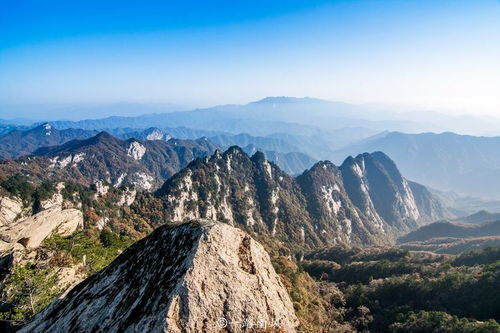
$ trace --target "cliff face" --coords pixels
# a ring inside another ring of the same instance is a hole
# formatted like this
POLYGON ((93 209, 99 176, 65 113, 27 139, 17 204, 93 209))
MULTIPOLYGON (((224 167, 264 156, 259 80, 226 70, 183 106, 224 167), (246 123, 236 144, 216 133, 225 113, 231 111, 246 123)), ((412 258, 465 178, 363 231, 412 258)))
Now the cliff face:
POLYGON ((225 329, 232 332, 253 332, 260 328, 272 328, 294 333, 297 322, 292 304, 286 290, 272 267, 269 257, 263 247, 242 231, 226 224, 205 220, 199 220, 177 226, 161 226, 149 236, 130 247, 106 268, 79 284, 63 298, 55 301, 46 309, 34 317, 20 332, 57 332, 80 331, 127 332, 218 332, 225 329))
POLYGON ((436 219, 445 217, 446 213, 437 200, 421 185, 407 181, 401 174, 393 161, 380 151, 370 154, 366 153, 359 155, 355 158, 349 157, 340 167, 346 190, 349 196, 357 207, 366 215, 377 221, 383 220, 387 226, 387 231, 391 231, 396 234, 412 230, 426 222, 431 222, 436 219))

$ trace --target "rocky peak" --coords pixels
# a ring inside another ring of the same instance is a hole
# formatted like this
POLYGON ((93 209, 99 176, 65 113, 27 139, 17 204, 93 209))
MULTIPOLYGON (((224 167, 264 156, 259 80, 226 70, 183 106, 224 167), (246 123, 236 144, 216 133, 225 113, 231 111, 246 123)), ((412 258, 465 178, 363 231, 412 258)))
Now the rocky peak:
POLYGON ((278 331, 295 332, 297 321, 293 307, 286 290, 273 268, 269 257, 262 246, 242 231, 226 224, 205 220, 199 220, 177 226, 161 226, 149 236, 130 247, 106 268, 79 284, 63 298, 55 301, 23 327, 19 332, 33 332, 104 331, 109 332, 132 331, 197 332, 253 332, 268 329, 278 331))
POLYGON ((379 154, 367 154, 348 159, 340 168, 327 161, 320 162, 296 178, 290 177, 258 152, 250 157, 239 148, 233 147, 221 155, 218 151, 207 160, 198 159, 183 170, 169 179, 156 194, 164 203, 166 219, 179 222, 195 218, 210 218, 241 226, 247 230, 276 237, 281 240, 299 246, 312 247, 343 243, 353 245, 387 243, 391 238, 417 225, 423 216, 430 218, 442 215, 434 201, 425 191, 419 191, 418 202, 414 197, 411 187, 387 157, 379 154), (420 210, 430 212, 421 214, 420 210))
POLYGON ((360 154, 355 158, 349 157, 340 167, 346 190, 349 196, 357 207, 368 216, 380 217, 393 228, 398 231, 406 231, 410 229, 415 228, 421 216, 411 189, 406 179, 403 178, 393 161, 382 152, 360 154))

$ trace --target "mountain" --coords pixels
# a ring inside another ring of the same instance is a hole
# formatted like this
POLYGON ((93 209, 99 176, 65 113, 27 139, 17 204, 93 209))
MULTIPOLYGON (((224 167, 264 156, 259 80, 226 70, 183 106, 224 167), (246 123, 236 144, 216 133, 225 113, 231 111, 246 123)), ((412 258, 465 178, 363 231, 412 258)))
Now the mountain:
POLYGON ((500 180, 497 176, 500 171, 500 137, 479 137, 449 133, 434 134, 436 133, 408 134, 397 132, 392 132, 382 136, 377 136, 372 139, 341 149, 336 152, 336 161, 341 160, 344 156, 369 151, 382 151, 393 158, 405 176, 420 183, 440 190, 451 191, 466 195, 487 198, 500 199, 500 180))
POLYGON ((19 130, 27 130, 31 128, 31 126, 25 126, 6 124, 0 123, 0 135, 3 135, 12 131, 19 130))
POLYGON ((267 327, 275 331, 294 332, 298 323, 287 291, 274 270, 269 257, 262 246, 242 231, 226 224, 207 221, 195 221, 179 226, 165 226, 157 229, 152 234, 131 246, 107 267, 79 284, 64 297, 56 300, 24 326, 18 332, 51 332, 102 331, 109 332, 132 331, 140 332, 153 331, 178 332, 253 332, 267 327))
POLYGON ((431 221, 436 217, 448 216, 448 213, 430 193, 422 186, 418 184, 411 185, 401 174, 393 161, 386 154, 379 152, 370 154, 366 153, 359 155, 355 158, 348 157, 340 167, 347 193, 354 203, 366 216, 371 217, 380 223, 381 219, 398 231, 408 231, 417 227, 421 221, 431 221))
POLYGON ((385 108, 367 105, 358 105, 312 98, 276 97, 269 97, 242 105, 223 105, 202 109, 164 113, 145 114, 141 116, 131 117, 110 117, 102 119, 93 119, 74 122, 68 121, 58 121, 53 124, 58 128, 108 129, 117 127, 126 128, 136 128, 163 127, 167 126, 176 127, 181 126, 198 129, 213 130, 235 133, 248 133, 252 135, 267 135, 273 133, 285 133, 297 135, 310 135, 319 129, 327 130, 347 128, 360 128, 371 130, 374 134, 385 130, 415 133, 422 132, 454 131, 471 134, 488 135, 492 133, 498 133, 498 120, 467 116, 450 116, 434 112, 423 111, 401 112, 390 111, 385 108))
POLYGON ((282 153, 297 152, 301 150, 294 145, 288 143, 285 139, 265 137, 253 136, 243 133, 242 134, 232 135, 228 134, 215 136, 208 138, 213 142, 221 147, 226 149, 232 146, 237 146, 244 147, 250 145, 257 147, 262 151, 274 151, 282 153))
POLYGON ((263 152, 266 158, 274 163, 281 169, 290 175, 296 175, 301 173, 316 163, 318 161, 303 153, 297 152, 282 153, 275 151, 264 150, 254 146, 253 144, 242 147, 243 151, 249 155, 252 155, 259 151, 263 152))
POLYGON ((172 139, 168 141, 143 141, 134 139, 122 140, 116 138, 105 132, 101 132, 97 135, 85 140, 73 140, 60 146, 44 147, 35 151, 33 156, 24 157, 14 160, 3 160, 0 164, 0 172, 5 177, 20 172, 26 173, 44 179, 49 178, 76 181, 88 185, 98 182, 104 182, 117 187, 123 184, 133 184, 139 188, 149 190, 156 188, 167 179, 194 159, 212 154, 217 147, 205 138, 194 140, 184 140, 172 139))
POLYGON ((125 139, 134 138, 144 140, 162 140, 167 141, 171 138, 186 139, 197 139, 201 137, 211 137, 219 135, 225 135, 225 132, 196 129, 184 127, 164 127, 160 128, 156 127, 152 127, 145 129, 139 129, 114 127, 114 128, 104 129, 109 133, 121 139, 125 139))
POLYGON ((454 220, 454 222, 458 222, 474 224, 484 224, 493 222, 498 221, 500 221, 500 213, 491 213, 487 211, 483 210, 468 216, 459 218, 454 220))
POLYGON ((400 238, 399 241, 404 242, 425 241, 434 238, 450 237, 453 238, 467 238, 489 236, 500 236, 500 221, 495 222, 482 225, 460 224, 444 221, 442 222, 436 222, 422 227, 400 238))
MULTIPOLYGON (((448 221, 444 221, 436 222, 419 228, 398 239, 398 246, 405 249, 413 251, 423 251, 446 254, 457 254, 465 252, 474 251, 491 247, 500 247, 500 221, 482 224, 469 224, 463 223, 459 220, 448 221)), ((484 216, 484 213, 470 218, 476 221, 480 216, 484 216)))
POLYGON ((54 128, 48 123, 43 124, 33 128, 25 130, 18 129, 9 132, 0 136, 0 158, 13 158, 30 154, 40 147, 59 145, 74 139, 83 139, 91 137, 97 134, 97 131, 77 129, 69 129, 59 130, 54 128))
POLYGON ((218 152, 208 159, 198 159, 166 181, 156 194, 163 202, 165 219, 178 222, 195 218, 209 218, 239 225, 254 233, 274 236, 283 241, 299 246, 314 247, 329 244, 379 244, 389 242, 392 237, 429 221, 428 216, 446 216, 446 211, 440 207, 435 211, 426 211, 437 207, 429 206, 419 207, 407 182, 400 174, 393 162, 382 153, 360 155, 356 159, 350 158, 339 168, 329 162, 320 162, 296 178, 289 176, 273 163, 266 160, 264 154, 258 151, 251 158, 238 147, 232 147, 222 154, 218 152))
POLYGON ((436 197, 451 211, 457 216, 467 216, 483 210, 495 213, 500 213, 500 200, 490 200, 482 198, 470 196, 460 195, 455 192, 449 191, 440 191, 433 188, 428 188, 431 193, 436 197))

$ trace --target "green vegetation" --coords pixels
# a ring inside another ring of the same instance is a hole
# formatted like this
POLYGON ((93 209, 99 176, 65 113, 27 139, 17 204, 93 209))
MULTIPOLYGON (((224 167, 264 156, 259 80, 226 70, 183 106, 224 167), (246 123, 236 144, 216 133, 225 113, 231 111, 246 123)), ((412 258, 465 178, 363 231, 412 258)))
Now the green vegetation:
POLYGON ((335 248, 319 251, 306 255, 307 260, 302 262, 301 267, 317 280, 326 281, 337 286, 345 295, 345 319, 352 323, 354 310, 363 307, 369 309, 373 319, 366 328, 372 332, 497 332, 500 318, 500 261, 495 259, 498 255, 498 249, 487 249, 465 254, 456 257, 439 256, 391 249, 383 250, 368 249, 364 250, 335 248), (343 264, 329 260, 333 257, 343 264))
POLYGON ((122 251, 133 243, 132 238, 117 235, 109 230, 105 229, 96 236, 92 236, 83 232, 78 232, 68 237, 62 237, 58 235, 54 235, 44 241, 43 246, 37 250, 37 256, 46 258, 35 265, 25 265, 16 267, 11 275, 6 279, 2 295, 2 301, 9 305, 7 311, 0 313, 0 319, 15 321, 25 321, 45 307, 62 291, 64 286, 59 285, 59 270, 64 267, 76 267, 82 277, 88 276, 109 265, 122 251))
POLYGON ((104 228, 97 237, 89 237, 85 232, 78 232, 68 237, 63 237, 55 235, 44 241, 44 246, 49 250, 53 252, 55 260, 59 260, 62 262, 68 261, 74 264, 83 264, 85 260, 84 266, 87 273, 91 274, 105 267, 125 249, 134 242, 131 238, 124 236, 120 236, 104 228))
POLYGON ((25 203, 30 202, 35 189, 33 185, 29 182, 27 178, 19 174, 11 177, 1 182, 0 185, 2 187, 8 192, 12 195, 21 198, 25 203))
POLYGON ((468 266, 472 266, 480 264, 489 264, 494 263, 500 261, 500 247, 488 247, 481 250, 476 250, 461 254, 453 261, 453 266, 459 266, 463 265, 468 266))
POLYGON ((48 305, 61 291, 57 285, 58 278, 57 272, 48 268, 40 268, 33 265, 17 266, 9 277, 2 291, 2 301, 10 305, 8 311, 4 312, 0 312, 0 319, 18 322, 23 322, 48 305))
POLYGON ((424 311, 419 311, 398 315, 396 323, 391 324, 389 329, 391 333, 422 333, 439 332, 462 333, 495 333, 500 332, 500 326, 495 320, 489 320, 485 322, 481 322, 464 318, 459 318, 440 311, 432 311, 428 312, 424 311))

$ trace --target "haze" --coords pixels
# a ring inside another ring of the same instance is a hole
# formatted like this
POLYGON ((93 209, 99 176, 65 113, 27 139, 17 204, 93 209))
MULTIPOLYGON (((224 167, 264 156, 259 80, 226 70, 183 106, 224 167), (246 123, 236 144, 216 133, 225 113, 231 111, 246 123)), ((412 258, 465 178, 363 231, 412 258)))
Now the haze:
MULTIPOLYGON (((112 114, 128 115, 129 111, 118 108, 97 107, 91 115, 85 106, 102 106, 126 103, 168 103, 169 110, 233 103, 245 103, 268 96, 310 96, 330 100, 375 105, 396 110, 432 110, 455 114, 496 115, 500 113, 498 89, 500 82, 500 2, 493 0, 460 1, 411 1, 219 1, 217 5, 196 1, 145 1, 137 2, 59 1, 39 2, 23 1, 4 3, 0 12, 0 118, 71 119, 105 116, 112 114)), ((141 108, 135 108, 129 114, 144 113, 141 108)))

